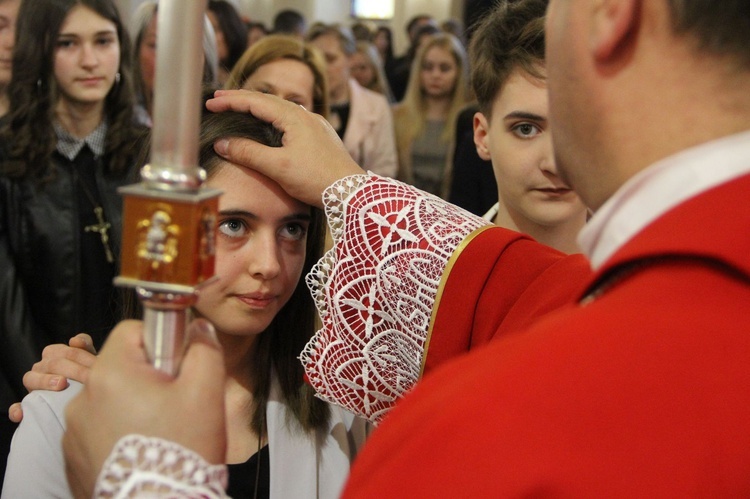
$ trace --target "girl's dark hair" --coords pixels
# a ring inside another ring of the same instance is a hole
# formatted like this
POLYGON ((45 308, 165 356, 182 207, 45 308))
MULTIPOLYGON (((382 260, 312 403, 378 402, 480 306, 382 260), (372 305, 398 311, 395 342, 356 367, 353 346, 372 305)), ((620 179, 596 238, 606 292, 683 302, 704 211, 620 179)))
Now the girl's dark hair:
POLYGON ((218 61, 229 73, 247 48, 247 38, 248 30, 234 6, 225 0, 209 0, 208 6, 208 10, 215 14, 219 25, 219 29, 223 32, 226 45, 229 52, 224 60, 218 61))
POLYGON ((71 9, 76 6, 85 6, 115 24, 120 48, 119 81, 114 84, 105 100, 104 112, 108 125, 104 155, 107 159, 104 163, 109 173, 124 174, 132 164, 135 155, 133 144, 142 135, 142 129, 134 126, 131 66, 131 47, 127 32, 122 23, 117 9, 112 0, 35 0, 22 2, 17 20, 17 38, 14 50, 11 81, 8 87, 9 109, 6 124, 0 132, 0 139, 6 146, 9 160, 3 168, 8 174, 19 177, 28 176, 42 181, 54 174, 49 161, 58 141, 53 127, 55 106, 60 94, 54 76, 54 58, 57 39, 62 25, 71 9))
MULTIPOLYGON (((253 363, 255 384, 253 391, 252 427, 260 435, 264 429, 266 407, 270 394, 272 370, 277 375, 283 398, 290 412, 306 431, 327 427, 330 411, 328 405, 316 397, 313 388, 304 381, 304 370, 298 358, 303 348, 314 332, 316 325, 316 309, 303 277, 299 281, 289 301, 278 313, 269 326, 260 336, 253 363)), ((201 167, 205 169, 209 178, 225 160, 216 154, 213 145, 219 138, 236 137, 248 138, 272 147, 281 147, 282 133, 271 125, 248 114, 231 112, 215 113, 205 111, 201 120, 198 161, 201 167)), ((310 224, 308 229, 306 252, 302 276, 306 275, 323 253, 325 226, 323 211, 312 206, 310 224)), ((140 316, 139 310, 140 306, 133 293, 128 293, 125 299, 126 318, 140 316)), ((207 91, 203 98, 211 97, 212 93, 207 91)), ((146 143, 144 151, 150 149, 146 143)))
POLYGON ((383 64, 390 64, 394 58, 393 37, 392 31, 389 27, 385 26, 379 26, 373 34, 372 38, 373 42, 377 35, 381 32, 385 33, 388 41, 388 46, 385 53, 384 57, 383 64))

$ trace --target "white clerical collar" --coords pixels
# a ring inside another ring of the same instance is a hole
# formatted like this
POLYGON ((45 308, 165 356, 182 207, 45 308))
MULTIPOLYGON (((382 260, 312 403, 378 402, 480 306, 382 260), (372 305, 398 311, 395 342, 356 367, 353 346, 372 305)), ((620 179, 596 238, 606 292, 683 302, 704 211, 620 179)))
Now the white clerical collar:
POLYGON ((654 220, 675 206, 704 191, 750 172, 750 130, 719 139, 685 150, 657 162, 629 179, 595 214, 579 234, 578 243, 589 258, 593 269, 597 269, 621 247, 654 220))

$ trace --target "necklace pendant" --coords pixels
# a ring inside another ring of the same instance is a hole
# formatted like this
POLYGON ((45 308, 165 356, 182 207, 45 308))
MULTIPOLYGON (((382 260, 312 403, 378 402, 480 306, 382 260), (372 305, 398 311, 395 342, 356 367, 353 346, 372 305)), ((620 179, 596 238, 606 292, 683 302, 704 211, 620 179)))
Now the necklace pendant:
POLYGON ((106 260, 110 263, 114 263, 114 256, 109 243, 109 238, 108 231, 111 227, 111 224, 104 219, 103 212, 103 208, 100 206, 94 206, 94 212, 97 218, 98 222, 97 224, 86 226, 84 228, 85 232, 95 232, 99 234, 104 248, 106 260))

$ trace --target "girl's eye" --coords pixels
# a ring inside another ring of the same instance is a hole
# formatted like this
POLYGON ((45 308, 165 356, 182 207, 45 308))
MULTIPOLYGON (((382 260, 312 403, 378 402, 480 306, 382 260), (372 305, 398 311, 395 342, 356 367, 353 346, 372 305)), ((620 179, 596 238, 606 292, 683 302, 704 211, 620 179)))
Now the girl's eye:
POLYGON ((288 223, 282 227, 281 232, 282 237, 296 241, 302 240, 306 237, 307 233, 307 227, 299 223, 288 223))
POLYGON ((248 230, 247 226, 243 220, 237 219, 228 219, 221 222, 218 227, 219 232, 224 235, 228 237, 235 238, 239 238, 244 236, 248 230))
POLYGON ((55 45, 59 48, 68 48, 73 46, 74 42, 71 40, 58 40, 55 45))
POLYGON ((96 42, 99 45, 104 46, 108 46, 114 43, 114 38, 110 37, 105 37, 103 38, 97 39, 96 42))
POLYGON ((514 126, 511 130, 519 137, 525 139, 532 138, 541 133, 541 131, 538 126, 528 123, 521 123, 514 126))

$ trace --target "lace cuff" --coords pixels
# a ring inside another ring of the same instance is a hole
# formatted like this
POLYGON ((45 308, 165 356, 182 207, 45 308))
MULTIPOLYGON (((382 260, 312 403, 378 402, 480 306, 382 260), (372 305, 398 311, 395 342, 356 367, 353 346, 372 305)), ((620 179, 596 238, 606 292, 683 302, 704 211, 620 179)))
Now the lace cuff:
POLYGON ((138 435, 127 435, 119 440, 104 464, 97 481, 94 497, 111 498, 148 497, 215 498, 227 498, 225 491, 228 478, 226 465, 210 465, 200 455, 177 444, 166 440, 138 435))
POLYGON ((333 247, 313 268, 306 278, 319 312, 323 326, 307 344, 300 357, 309 381, 322 399, 340 405, 377 423, 398 399, 415 384, 419 377, 434 304, 443 272, 453 252, 465 237, 488 222, 440 199, 403 183, 371 174, 345 177, 328 188, 323 197, 334 243, 333 247))

